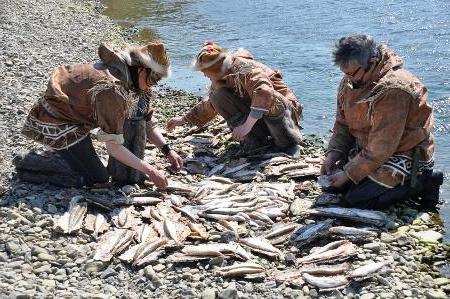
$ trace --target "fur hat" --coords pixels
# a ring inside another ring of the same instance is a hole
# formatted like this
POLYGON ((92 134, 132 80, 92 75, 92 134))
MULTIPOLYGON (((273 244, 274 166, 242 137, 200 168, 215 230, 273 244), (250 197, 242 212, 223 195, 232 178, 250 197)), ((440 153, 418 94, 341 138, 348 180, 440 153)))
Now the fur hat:
POLYGON ((125 61, 129 66, 138 66, 151 69, 155 72, 160 74, 163 77, 168 77, 170 74, 170 62, 168 58, 165 45, 161 41, 155 40, 144 46, 138 47, 131 47, 126 49, 121 52, 121 54, 125 61))
POLYGON ((204 41, 203 45, 193 62, 192 66, 194 70, 220 72, 222 71, 222 64, 223 60, 227 57, 228 52, 224 49, 223 49, 212 41, 204 41))

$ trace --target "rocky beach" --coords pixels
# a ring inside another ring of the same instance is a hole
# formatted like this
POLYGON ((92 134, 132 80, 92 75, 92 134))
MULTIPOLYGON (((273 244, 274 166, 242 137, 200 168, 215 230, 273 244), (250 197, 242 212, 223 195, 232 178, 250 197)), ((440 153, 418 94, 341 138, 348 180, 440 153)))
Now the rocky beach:
MULTIPOLYGON (((323 198, 317 179, 317 171, 323 151, 320 138, 309 136, 303 145, 303 157, 298 161, 269 156, 239 157, 235 143, 229 141, 230 133, 217 119, 215 129, 193 130, 188 127, 166 135, 185 160, 186 170, 180 174, 166 173, 173 185, 165 194, 154 191, 151 185, 76 189, 67 189, 44 185, 25 184, 16 179, 11 161, 19 153, 41 147, 18 134, 30 106, 44 93, 49 74, 56 65, 97 61, 97 47, 101 41, 108 41, 117 46, 126 44, 131 34, 101 14, 103 6, 95 1, 64 0, 2 1, 0 16, 0 79, 3 84, 0 93, 0 274, 0 298, 240 298, 448 298, 450 294, 450 244, 442 244, 442 227, 438 215, 422 212, 412 203, 395 206, 379 215, 381 222, 368 221, 365 217, 356 218, 364 224, 356 225, 352 218, 343 219, 317 208, 323 198), (120 221, 122 211, 141 224, 153 225, 151 230, 162 237, 165 229, 158 230, 159 222, 168 225, 163 214, 167 213, 178 226, 191 228, 183 237, 168 234, 176 244, 163 245, 157 255, 140 264, 135 254, 130 260, 121 254, 145 241, 135 235, 128 242, 129 247, 118 249, 108 258, 99 255, 101 245, 113 231, 132 231, 126 221, 120 221), (215 221, 217 207, 208 207, 210 194, 234 197, 248 194, 257 204, 262 196, 265 200, 255 214, 244 201, 232 207, 238 211, 230 221, 215 221), (345 254, 335 252, 334 259, 324 256, 326 270, 314 272, 305 268, 309 259, 317 260, 317 249, 333 242, 348 249, 345 254), (152 194, 157 204, 130 210, 121 206, 105 207, 105 202, 113 203, 131 195, 152 194), (245 252, 198 256, 188 253, 206 244, 219 247, 229 243, 238 244, 245 252), (84 214, 79 227, 68 233, 60 224, 66 212, 75 206, 84 214), (108 226, 103 234, 88 228, 87 218, 105 215, 108 226), (278 226, 282 228, 293 225, 286 240, 276 241, 271 239, 278 226), (348 234, 348 227, 371 227, 363 238, 348 234), (252 240, 270 241, 275 247, 264 244, 269 251, 254 250, 252 240), (383 265, 362 275, 355 273, 359 266, 383 265), (196 217, 181 209, 202 206, 196 217), (342 260, 347 270, 339 271, 332 267, 342 260), (313 228, 318 231, 308 236, 302 228, 313 228), (347 233, 337 234, 337 227, 346 226, 347 233), (276 214, 268 218, 261 214, 275 210, 276 214), (230 267, 239 266, 242 261, 242 273, 230 267), (330 285, 332 279, 336 285, 322 288, 321 283, 330 285), (269 211, 266 205, 272 205, 276 200, 276 207, 269 211), (163 219, 156 222, 158 212, 163 219), (256 218, 246 218, 246 212, 256 218), (316 277, 307 273, 322 273, 316 277)), ((162 85, 155 89, 153 104, 162 127, 169 117, 180 114, 200 98, 162 85)), ((162 170, 168 165, 157 149, 150 145, 146 150, 146 160, 162 170)), ((105 148, 96 143, 99 154, 106 161, 105 148)))

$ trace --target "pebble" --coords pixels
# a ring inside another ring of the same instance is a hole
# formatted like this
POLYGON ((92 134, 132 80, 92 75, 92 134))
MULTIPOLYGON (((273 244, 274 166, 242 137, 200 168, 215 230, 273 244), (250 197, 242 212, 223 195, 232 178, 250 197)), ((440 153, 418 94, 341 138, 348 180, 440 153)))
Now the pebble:
POLYGON ((54 261, 55 259, 55 257, 49 254, 45 253, 40 253, 37 255, 37 259, 41 261, 54 261))
POLYGON ((375 298, 375 294, 371 293, 367 293, 362 295, 361 294, 360 299, 371 299, 375 298))
POLYGON ((425 230, 427 231, 422 231, 411 233, 411 235, 420 241, 426 243, 436 243, 443 238, 441 233, 431 230, 425 230))
POLYGON ((106 264, 100 261, 92 261, 94 262, 89 262, 85 264, 85 268, 86 273, 90 275, 95 274, 105 269, 106 265, 106 264))
POLYGON ((158 264, 154 266, 153 269, 154 271, 159 272, 160 272, 165 269, 165 266, 162 264, 158 264))
POLYGON ((228 287, 220 292, 218 298, 221 299, 232 299, 237 297, 237 290, 235 284, 230 284, 228 287))
POLYGON ((449 298, 444 291, 440 290, 428 290, 424 292, 427 299, 447 299, 449 298))
POLYGON ((216 289, 212 288, 208 288, 204 290, 201 295, 201 299, 215 299, 216 297, 217 292, 216 289))

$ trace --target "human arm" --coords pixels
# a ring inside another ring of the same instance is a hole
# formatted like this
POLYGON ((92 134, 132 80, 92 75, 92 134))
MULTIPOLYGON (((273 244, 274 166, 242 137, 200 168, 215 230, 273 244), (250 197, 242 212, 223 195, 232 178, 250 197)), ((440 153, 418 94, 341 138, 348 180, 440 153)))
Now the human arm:
POLYGON ((161 189, 165 189, 168 183, 166 178, 152 166, 149 165, 145 162, 137 157, 121 144, 119 144, 113 141, 107 141, 105 142, 108 153, 116 159, 124 164, 137 170, 149 176, 150 180, 153 181, 156 186, 161 189))
POLYGON ((154 144, 158 149, 162 151, 167 158, 171 164, 171 166, 174 171, 180 171, 183 167, 183 161, 181 157, 172 149, 168 146, 166 141, 159 128, 155 125, 153 125, 150 120, 147 124, 147 137, 148 141, 154 144))
POLYGON ((401 90, 393 89, 381 96, 373 103, 371 119, 372 125, 368 137, 367 145, 352 159, 344 166, 344 170, 348 177, 356 184, 369 175, 382 165, 395 153, 398 147, 405 129, 412 97, 406 92, 401 90))

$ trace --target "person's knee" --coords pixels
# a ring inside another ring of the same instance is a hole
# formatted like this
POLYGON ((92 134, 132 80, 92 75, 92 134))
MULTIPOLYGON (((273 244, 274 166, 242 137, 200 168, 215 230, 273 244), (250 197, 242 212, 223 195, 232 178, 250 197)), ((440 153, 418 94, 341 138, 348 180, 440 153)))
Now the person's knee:
POLYGON ((229 89, 225 88, 219 88, 219 89, 212 91, 209 97, 209 99, 215 108, 219 108, 228 106, 229 104, 233 102, 233 98, 236 96, 229 89))

